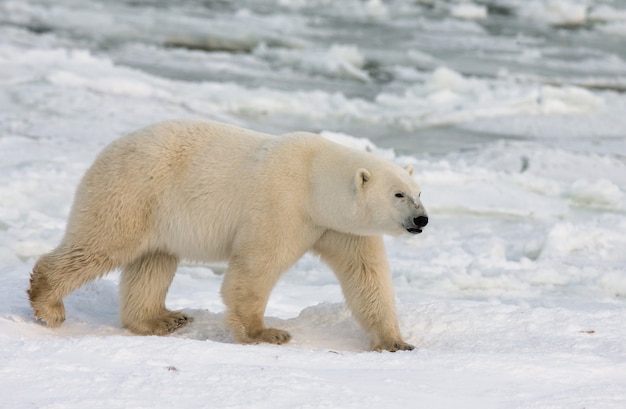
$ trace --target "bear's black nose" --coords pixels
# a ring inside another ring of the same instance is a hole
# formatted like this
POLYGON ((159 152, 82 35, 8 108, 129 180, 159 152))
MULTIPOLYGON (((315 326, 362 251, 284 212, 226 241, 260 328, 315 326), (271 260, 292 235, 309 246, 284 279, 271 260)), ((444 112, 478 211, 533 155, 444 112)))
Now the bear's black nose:
POLYGON ((413 221, 416 226, 423 227, 427 225, 428 223, 428 217, 424 216, 420 216, 416 218, 415 217, 413 221))

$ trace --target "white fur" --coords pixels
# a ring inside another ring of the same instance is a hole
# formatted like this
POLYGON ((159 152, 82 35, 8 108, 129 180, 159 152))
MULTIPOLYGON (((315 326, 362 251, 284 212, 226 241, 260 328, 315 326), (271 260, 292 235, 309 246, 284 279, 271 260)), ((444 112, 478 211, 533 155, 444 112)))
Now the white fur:
POLYGON ((341 283, 347 301, 358 321, 371 336, 374 348, 392 350, 413 348, 401 339, 396 318, 389 270, 380 234, 402 234, 415 219, 426 214, 419 200, 420 190, 411 177, 412 169, 403 169, 371 154, 346 148, 313 134, 297 133, 277 137, 215 122, 181 120, 159 123, 122 137, 105 148, 81 181, 69 219, 65 237, 57 249, 41 258, 33 269, 29 294, 36 316, 52 326, 60 325, 65 318, 62 298, 74 289, 117 267, 123 268, 121 284, 121 316, 123 325, 139 334, 164 334, 184 325, 189 319, 184 314, 167 310, 164 304, 165 296, 179 260, 184 258, 202 261, 228 260, 229 264, 221 294, 228 308, 228 322, 238 342, 287 342, 291 336, 284 331, 264 327, 263 316, 268 297, 279 276, 309 250, 316 252, 333 268, 341 283))

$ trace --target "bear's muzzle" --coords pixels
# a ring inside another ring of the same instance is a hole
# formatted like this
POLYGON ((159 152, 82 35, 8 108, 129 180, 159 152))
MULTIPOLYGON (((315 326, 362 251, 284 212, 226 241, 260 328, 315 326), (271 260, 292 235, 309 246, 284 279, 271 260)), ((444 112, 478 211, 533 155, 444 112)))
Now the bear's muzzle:
POLYGON ((423 227, 425 227, 428 223, 428 217, 426 216, 420 215, 420 216, 410 219, 406 225, 404 226, 406 230, 407 231, 412 234, 418 234, 422 232, 423 227))

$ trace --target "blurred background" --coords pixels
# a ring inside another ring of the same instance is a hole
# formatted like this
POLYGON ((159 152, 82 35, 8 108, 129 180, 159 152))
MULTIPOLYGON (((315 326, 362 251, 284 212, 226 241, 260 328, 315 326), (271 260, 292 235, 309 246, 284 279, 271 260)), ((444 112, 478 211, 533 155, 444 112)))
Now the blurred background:
POLYGON ((275 133, 296 129, 336 131, 371 139, 375 144, 413 155, 470 148, 500 139, 529 139, 550 142, 575 139, 583 149, 615 151, 614 137, 622 138, 626 127, 622 112, 626 87, 626 1, 616 0, 486 0, 482 1, 410 0, 254 0, 250 1, 82 0, 1 0, 0 5, 2 80, 0 128, 29 133, 30 121, 78 115, 96 119, 105 116, 123 125, 149 122, 151 118, 128 120, 129 114, 149 116, 136 98, 151 96, 149 104, 163 110, 158 117, 187 115, 217 117, 275 133), (74 102, 86 95, 67 95, 69 91, 79 94, 100 93, 116 101, 110 104, 74 102), (41 105, 21 100, 34 98, 44 91, 48 100, 41 105), (580 141, 593 138, 593 144, 580 141))
MULTIPOLYGON (((413 164, 432 220, 427 231, 418 237, 387 240, 399 296, 405 300, 455 297, 541 304, 554 297, 557 304, 569 297, 581 302, 619 303, 626 291, 626 81, 626 1, 584 0, 423 0, 257 0, 253 1, 77 0, 0 0, 0 244, 0 256, 9 271, 26 270, 35 257, 55 246, 61 238, 76 184, 99 150, 117 136, 156 121, 178 117, 196 117, 219 120, 277 134, 299 130, 313 131, 359 149, 366 149, 401 164, 413 164)), ((286 280, 296 284, 336 283, 331 274, 305 262, 286 280)), ((302 306, 297 303, 289 308, 297 313, 302 306)))

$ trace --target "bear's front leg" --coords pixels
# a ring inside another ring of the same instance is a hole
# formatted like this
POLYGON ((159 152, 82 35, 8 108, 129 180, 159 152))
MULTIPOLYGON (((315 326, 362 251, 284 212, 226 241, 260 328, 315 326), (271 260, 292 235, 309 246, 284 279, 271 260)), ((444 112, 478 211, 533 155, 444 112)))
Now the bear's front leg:
POLYGON ((283 344, 289 342, 291 338, 289 332, 278 329, 264 327, 264 312, 272 289, 280 275, 280 272, 276 272, 260 274, 245 267, 245 264, 235 259, 231 259, 224 280, 221 291, 222 297, 227 307, 226 322, 232 332, 235 342, 240 343, 260 343, 283 344))
POLYGON ((341 284, 344 296, 353 315, 367 333, 371 335, 372 349, 378 351, 385 350, 394 352, 401 350, 413 350, 414 346, 405 342, 402 338, 397 321, 391 277, 382 238, 373 236, 359 236, 331 231, 327 231, 316 244, 314 249, 333 270, 337 276, 341 284))

